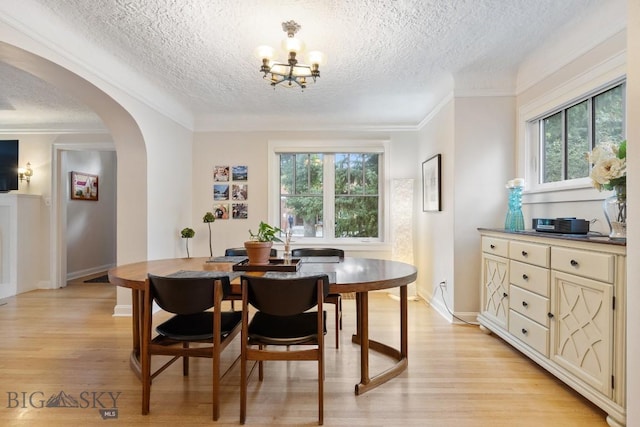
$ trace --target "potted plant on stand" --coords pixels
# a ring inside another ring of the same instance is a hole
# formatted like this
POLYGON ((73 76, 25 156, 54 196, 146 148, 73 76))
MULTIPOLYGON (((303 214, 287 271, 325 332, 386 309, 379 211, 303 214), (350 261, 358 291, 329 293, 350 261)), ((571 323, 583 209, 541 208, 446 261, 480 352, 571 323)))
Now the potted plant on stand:
POLYGON ((181 237, 185 239, 186 239, 186 244, 187 258, 190 258, 188 243, 189 239, 194 237, 195 233, 196 232, 192 229, 187 227, 182 230, 181 231, 181 237))
POLYGON ((212 246, 211 224, 211 223, 215 221, 215 218, 212 212, 206 212, 206 213, 203 218, 203 222, 208 224, 209 232, 209 242, 210 256, 210 260, 213 259, 212 246))
POLYGON ((276 235, 283 230, 265 223, 261 222, 256 233, 255 234, 249 229, 250 240, 245 242, 244 246, 247 251, 247 255, 249 259, 249 264, 261 265, 265 265, 269 264, 269 258, 271 249, 274 241, 279 242, 283 241, 276 235))

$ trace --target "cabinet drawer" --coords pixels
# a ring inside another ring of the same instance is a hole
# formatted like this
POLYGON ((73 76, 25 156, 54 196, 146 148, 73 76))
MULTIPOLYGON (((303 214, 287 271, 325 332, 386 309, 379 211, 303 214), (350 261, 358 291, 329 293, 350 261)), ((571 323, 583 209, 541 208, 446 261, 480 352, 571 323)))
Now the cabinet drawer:
POLYGON ((488 253, 504 257, 508 257, 508 240, 485 236, 482 239, 482 251, 488 253))
POLYGON ((548 268, 549 266, 549 262, 550 246, 532 243, 516 241, 509 241, 509 250, 510 258, 516 260, 535 265, 548 268))
POLYGON ((512 285, 510 287, 509 303, 510 309, 517 312, 546 327, 549 327, 549 319, 548 315, 549 311, 549 299, 512 285))
POLYGON ((609 283, 613 283, 614 279, 614 255, 566 248, 553 247, 551 253, 551 265, 552 269, 561 271, 592 279, 609 283))
POLYGON ((509 332, 514 336, 534 349, 546 357, 549 357, 549 329, 544 327, 510 309, 509 318, 509 332))
POLYGON ((511 260, 510 263, 510 283, 519 286, 519 287, 536 293, 545 297, 549 297, 550 281, 550 270, 540 267, 511 260))

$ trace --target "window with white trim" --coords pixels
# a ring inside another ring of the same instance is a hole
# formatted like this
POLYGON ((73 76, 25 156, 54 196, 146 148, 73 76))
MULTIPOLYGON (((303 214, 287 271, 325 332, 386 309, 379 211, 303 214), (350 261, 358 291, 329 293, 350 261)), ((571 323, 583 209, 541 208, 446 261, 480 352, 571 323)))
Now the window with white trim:
POLYGON ((305 242, 318 244, 333 242, 385 242, 385 200, 384 194, 385 144, 350 143, 346 141, 333 148, 312 146, 308 144, 284 146, 273 148, 273 172, 277 179, 277 191, 272 191, 270 198, 278 198, 278 206, 273 205, 270 210, 272 216, 278 215, 278 225, 283 230, 291 229, 294 240, 299 243, 305 242))
POLYGON ((582 182, 589 176, 590 166, 586 156, 596 145, 606 142, 620 143, 625 137, 625 82, 619 82, 577 100, 527 123, 532 135, 538 139, 539 165, 535 188, 551 187, 564 182, 582 182))

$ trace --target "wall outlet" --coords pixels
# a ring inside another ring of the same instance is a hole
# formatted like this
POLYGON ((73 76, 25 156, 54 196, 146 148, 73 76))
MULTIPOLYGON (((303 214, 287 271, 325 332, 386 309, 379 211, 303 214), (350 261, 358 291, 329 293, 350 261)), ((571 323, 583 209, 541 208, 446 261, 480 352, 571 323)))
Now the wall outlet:
POLYGON ((439 283, 439 286, 445 289, 447 289, 447 281, 448 280, 444 279, 439 283))

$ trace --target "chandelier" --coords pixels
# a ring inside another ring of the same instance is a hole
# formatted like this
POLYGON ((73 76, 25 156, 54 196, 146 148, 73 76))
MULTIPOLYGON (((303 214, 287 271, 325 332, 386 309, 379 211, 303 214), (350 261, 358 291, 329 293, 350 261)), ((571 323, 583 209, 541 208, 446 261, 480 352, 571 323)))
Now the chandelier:
POLYGON ((311 51, 308 55, 308 60, 311 65, 307 65, 299 63, 297 57, 303 50, 304 44, 294 36, 302 28, 299 24, 292 20, 282 23, 282 29, 287 34, 287 38, 283 42, 283 48, 287 53, 288 57, 286 62, 280 62, 272 59, 274 55, 274 49, 269 46, 262 46, 258 47, 258 55, 262 61, 262 65, 259 70, 264 74, 263 78, 268 81, 274 88, 282 83, 284 87, 293 87, 298 86, 302 89, 305 89, 309 78, 313 79, 313 83, 320 76, 319 67, 323 60, 324 55, 318 51, 311 51))

